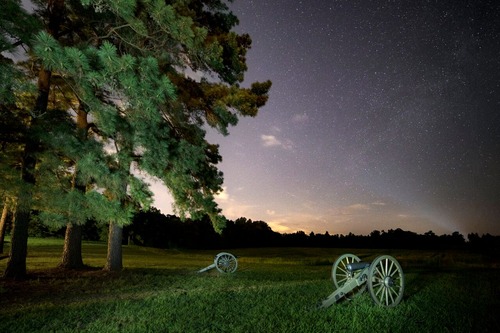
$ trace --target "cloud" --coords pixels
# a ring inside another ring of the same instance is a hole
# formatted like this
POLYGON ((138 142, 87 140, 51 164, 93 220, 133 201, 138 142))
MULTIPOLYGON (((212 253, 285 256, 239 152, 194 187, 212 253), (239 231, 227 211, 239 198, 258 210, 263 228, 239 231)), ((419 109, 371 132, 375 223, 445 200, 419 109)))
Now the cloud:
POLYGON ((358 204, 353 204, 345 207, 342 209, 342 213, 346 215, 348 215, 360 213, 370 210, 370 206, 366 204, 356 203, 358 204))
POLYGON ((292 233, 298 230, 292 229, 291 227, 284 225, 288 223, 287 222, 286 220, 275 220, 271 221, 268 221, 267 223, 272 230, 279 233, 292 233))
POLYGON ((227 191, 227 187, 224 186, 222 189, 222 191, 216 194, 214 197, 218 202, 225 202, 229 201, 229 195, 227 191))
POLYGON ((262 134, 261 137, 261 141, 263 146, 266 147, 280 147, 286 150, 293 150, 294 145, 292 141, 290 140, 279 140, 276 136, 272 135, 268 135, 262 134))
POLYGON ((231 200, 230 202, 226 203, 221 203, 222 212, 226 218, 234 220, 241 217, 251 218, 252 214, 251 215, 252 211, 256 208, 252 205, 248 205, 236 202, 235 200, 231 200))
POLYGON ((283 144, 273 135, 266 135, 262 134, 261 137, 262 144, 266 147, 280 146, 283 144))

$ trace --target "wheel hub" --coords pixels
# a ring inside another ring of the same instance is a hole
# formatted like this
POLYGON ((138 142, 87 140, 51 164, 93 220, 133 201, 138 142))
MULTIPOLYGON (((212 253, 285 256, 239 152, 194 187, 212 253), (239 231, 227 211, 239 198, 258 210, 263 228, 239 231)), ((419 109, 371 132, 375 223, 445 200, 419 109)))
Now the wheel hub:
POLYGON ((386 276, 384 279, 384 286, 388 288, 390 288, 394 286, 394 281, 390 276, 386 276))

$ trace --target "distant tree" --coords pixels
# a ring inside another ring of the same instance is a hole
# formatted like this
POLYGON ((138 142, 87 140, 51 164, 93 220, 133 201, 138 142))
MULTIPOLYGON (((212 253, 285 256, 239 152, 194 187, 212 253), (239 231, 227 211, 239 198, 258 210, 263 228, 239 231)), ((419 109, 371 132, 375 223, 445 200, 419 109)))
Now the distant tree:
POLYGON ((446 236, 445 235, 444 240, 447 245, 448 248, 463 248, 465 245, 465 240, 464 236, 457 231, 456 231, 451 234, 452 235, 446 236))
MULTIPOLYGON (((149 211, 139 211, 134 214, 133 221, 130 225, 125 226, 124 230, 124 234, 132 243, 149 247, 166 248, 170 247, 172 244, 173 238, 181 239, 181 230, 178 230, 178 226, 183 223, 176 216, 165 216, 156 208, 152 207, 149 211), (175 236, 171 234, 175 232, 175 236)), ((175 242, 174 248, 177 244, 175 242)))
POLYGON ((331 236, 327 230, 324 234, 317 233, 312 236, 310 234, 310 242, 312 246, 319 247, 333 247, 336 245, 336 241, 335 237, 331 236))
POLYGON ((498 258, 500 254, 500 236, 494 236, 488 233, 479 236, 478 234, 470 234, 469 237, 470 247, 481 250, 488 256, 494 259, 498 258))
POLYGON ((430 230, 421 235, 420 240, 418 247, 419 248, 439 248, 440 246, 439 241, 439 237, 431 230, 430 230))
POLYGON ((278 241, 279 235, 272 230, 266 222, 262 221, 253 221, 244 217, 240 217, 234 221, 228 221, 226 227, 222 233, 222 238, 225 245, 229 247, 256 247, 275 246, 278 241))
POLYGON ((303 231, 298 231, 294 233, 284 234, 283 237, 283 244, 286 246, 295 246, 302 247, 310 245, 309 239, 307 234, 303 231))

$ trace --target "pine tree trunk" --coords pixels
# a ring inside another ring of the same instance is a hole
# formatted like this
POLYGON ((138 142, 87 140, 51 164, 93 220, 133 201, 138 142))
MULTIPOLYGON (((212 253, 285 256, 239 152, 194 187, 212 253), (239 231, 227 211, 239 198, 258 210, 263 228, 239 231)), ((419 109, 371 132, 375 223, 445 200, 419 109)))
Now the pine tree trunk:
POLYGON ((105 265, 104 270, 111 271, 119 271, 123 269, 122 260, 122 240, 123 228, 112 221, 109 226, 108 243, 107 260, 105 265))
POLYGON ((14 220, 11 236, 11 248, 8 262, 4 274, 4 278, 19 279, 23 279, 26 275, 26 260, 27 254, 28 232, 28 226, 30 218, 30 212, 25 210, 17 209, 14 220))
MULTIPOLYGON (((24 151, 22 160, 21 177, 24 183, 17 199, 17 205, 13 220, 14 220, 12 231, 10 256, 3 276, 7 278, 22 279, 26 274, 26 262, 28 235, 28 227, 30 218, 32 195, 31 188, 35 183, 35 175, 36 159, 34 155, 37 149, 38 143, 28 136, 24 151)), ((43 114, 47 109, 50 84, 51 72, 47 71, 42 68, 39 73, 38 82, 38 94, 35 107, 35 113, 43 114)), ((31 121, 31 126, 34 127, 34 124, 37 120, 35 116, 31 121)))
MULTIPOLYGON (((33 138, 28 135, 27 141, 24 150, 21 169, 21 177, 25 187, 18 196, 16 210, 13 220, 14 220, 11 241, 11 250, 4 277, 19 279, 25 277, 26 273, 26 262, 28 235, 28 227, 30 218, 32 197, 31 188, 35 183, 35 174, 36 159, 34 155, 38 147, 38 143, 33 138)), ((38 74, 38 93, 33 113, 36 116, 31 118, 31 128, 36 127, 35 125, 37 118, 42 116, 46 113, 48 105, 48 100, 51 84, 51 71, 42 67, 38 74)), ((47 30, 52 37, 58 38, 60 28, 63 18, 65 0, 52 0, 47 3, 47 8, 49 15, 47 30)))
POLYGON ((78 269, 83 267, 82 252, 81 244, 82 238, 82 226, 77 224, 68 223, 66 229, 64 244, 61 262, 59 267, 67 269, 78 269))
MULTIPOLYGON (((81 241, 82 243, 82 226, 77 223, 68 223, 66 229, 64 245, 61 262, 59 267, 67 269, 78 269, 83 267, 82 250, 81 241)), ((87 136, 87 129, 88 123, 87 118, 87 114, 84 109, 84 105, 81 101, 77 112, 76 123, 79 136, 81 140, 86 140, 87 136)), ((77 184, 76 179, 78 168, 76 165, 73 177, 72 185, 73 189, 85 193, 85 186, 79 185, 77 184)))
POLYGON ((0 221, 0 254, 2 254, 3 253, 5 232, 7 225, 7 219, 9 207, 8 201, 6 198, 5 200, 0 221))
MULTIPOLYGON (((4 277, 9 278, 20 279, 26 277, 26 263, 28 236, 28 227, 30 219, 32 195, 30 186, 35 185, 35 172, 36 160, 34 155, 38 147, 38 143, 33 140, 33 138, 28 137, 24 150, 24 155, 22 160, 21 177, 25 184, 17 200, 17 205, 13 220, 14 220, 11 239, 11 250, 4 277)), ((31 119, 31 127, 35 127, 35 123, 39 117, 46 113, 51 83, 51 72, 42 67, 38 74, 38 93, 33 114, 37 115, 31 119)), ((51 0, 48 4, 49 17, 48 32, 57 39, 59 33, 59 29, 61 24, 64 5, 64 0, 51 0)))

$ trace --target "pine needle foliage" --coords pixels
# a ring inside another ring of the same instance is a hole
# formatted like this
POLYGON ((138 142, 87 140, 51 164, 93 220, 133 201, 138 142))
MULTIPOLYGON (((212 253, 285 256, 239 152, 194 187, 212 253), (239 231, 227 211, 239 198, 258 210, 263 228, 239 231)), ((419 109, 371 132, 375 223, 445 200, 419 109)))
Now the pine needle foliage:
MULTIPOLYGON (((213 197, 222 190, 223 174, 216 168, 221 159, 217 146, 209 143, 205 137, 207 125, 227 136, 230 126, 236 125, 240 116, 254 116, 267 100, 271 82, 256 82, 249 88, 241 87, 246 69, 246 53, 251 45, 250 36, 232 31, 239 19, 229 10, 228 2, 219 0, 36 0, 34 4, 36 23, 21 29, 1 15, 2 50, 8 48, 8 32, 13 31, 29 50, 32 66, 50 72, 52 76, 51 92, 57 90, 62 94, 61 100, 70 100, 71 107, 65 109, 55 103, 42 117, 54 126, 45 127, 37 138, 44 148, 38 155, 37 207, 48 217, 55 220, 54 214, 72 216, 76 222, 91 218, 107 223, 112 222, 122 226, 130 223, 132 212, 140 208, 147 209, 151 203, 152 193, 140 175, 146 173, 163 181, 170 190, 175 202, 175 210, 182 217, 198 218, 209 215, 216 230, 223 228, 225 220, 213 197), (89 121, 84 136, 78 134, 80 130, 74 121, 74 110, 84 110, 89 121), (75 190, 75 186, 85 188, 84 192, 75 190)), ((20 1, 9 0, 8 5, 19 9, 20 1)), ((5 68, 14 71, 17 67, 10 64, 5 68)))

